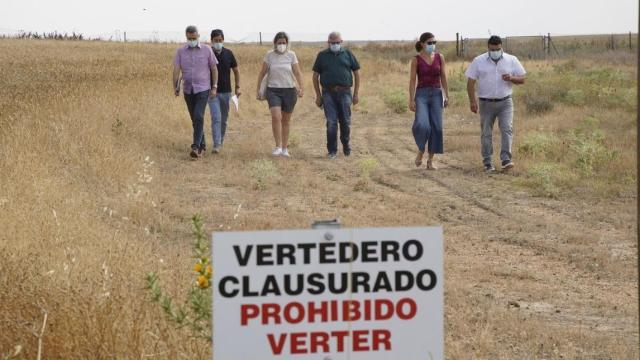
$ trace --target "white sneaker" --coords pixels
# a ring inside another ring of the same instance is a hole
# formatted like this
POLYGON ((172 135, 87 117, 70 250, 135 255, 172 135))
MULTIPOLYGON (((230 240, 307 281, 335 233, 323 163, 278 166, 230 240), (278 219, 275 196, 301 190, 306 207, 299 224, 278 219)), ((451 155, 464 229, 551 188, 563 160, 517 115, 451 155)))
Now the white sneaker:
POLYGON ((288 157, 290 157, 291 156, 288 150, 288 148, 284 148, 283 150, 282 148, 281 156, 288 157))
POLYGON ((281 147, 277 147, 273 150, 272 155, 275 156, 281 156, 283 152, 281 147))

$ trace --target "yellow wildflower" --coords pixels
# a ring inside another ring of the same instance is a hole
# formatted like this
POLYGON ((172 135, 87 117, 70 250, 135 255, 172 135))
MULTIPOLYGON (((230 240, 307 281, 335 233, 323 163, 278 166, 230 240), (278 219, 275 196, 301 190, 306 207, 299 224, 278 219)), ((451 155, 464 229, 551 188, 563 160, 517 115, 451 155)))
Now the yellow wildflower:
POLYGON ((196 263, 194 267, 194 271, 199 273, 200 271, 201 273, 202 268, 202 264, 200 263, 196 263))
POLYGON ((205 274, 210 278, 212 274, 212 269, 211 265, 208 265, 206 268, 205 274))
POLYGON ((201 275, 200 277, 199 275, 197 282, 200 287, 200 288, 204 289, 209 287, 209 282, 207 278, 205 276, 201 275))

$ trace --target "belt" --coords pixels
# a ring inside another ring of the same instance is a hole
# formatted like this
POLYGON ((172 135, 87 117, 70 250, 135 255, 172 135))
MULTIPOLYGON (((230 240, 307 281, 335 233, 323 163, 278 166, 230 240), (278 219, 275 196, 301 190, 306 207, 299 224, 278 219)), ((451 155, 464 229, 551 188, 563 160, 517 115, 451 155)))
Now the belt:
POLYGON ((491 102, 498 102, 506 100, 512 97, 509 95, 503 98, 479 98, 480 101, 491 102))
POLYGON ((330 85, 332 86, 323 87, 323 90, 326 90, 330 92, 345 91, 350 90, 351 88, 350 86, 334 85, 330 85))

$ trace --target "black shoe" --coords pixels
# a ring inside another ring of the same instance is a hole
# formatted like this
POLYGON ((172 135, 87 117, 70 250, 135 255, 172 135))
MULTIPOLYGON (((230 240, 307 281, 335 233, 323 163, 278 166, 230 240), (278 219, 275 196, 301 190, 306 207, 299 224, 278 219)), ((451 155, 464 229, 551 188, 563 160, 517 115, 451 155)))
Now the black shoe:
POLYGON ((346 156, 347 157, 351 155, 351 149, 345 149, 343 150, 344 156, 346 156))
POLYGON ((503 161, 502 162, 502 170, 507 170, 511 169, 516 165, 510 160, 505 160, 503 161))
POLYGON ((495 167, 491 164, 485 164, 484 167, 485 172, 494 172, 496 171, 495 167))
POLYGON ((190 153, 191 158, 196 159, 199 157, 198 150, 197 150, 194 148, 193 148, 190 153))

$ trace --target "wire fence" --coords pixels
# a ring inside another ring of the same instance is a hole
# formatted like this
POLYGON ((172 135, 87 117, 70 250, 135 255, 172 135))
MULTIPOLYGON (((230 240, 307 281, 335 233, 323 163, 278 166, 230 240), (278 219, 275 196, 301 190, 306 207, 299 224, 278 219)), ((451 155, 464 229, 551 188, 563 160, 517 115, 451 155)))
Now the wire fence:
MULTIPOLYGON (((556 56, 561 57, 597 52, 620 50, 636 51, 638 47, 638 33, 629 33, 623 34, 575 35, 551 36, 551 34, 535 36, 503 36, 503 47, 505 51, 521 58, 537 59, 556 56)), ((459 37, 456 42, 456 56, 463 58, 471 58, 487 50, 487 39, 459 37)))
MULTIPOLYGON (((550 34, 531 36, 503 36, 503 48, 509 53, 525 59, 538 59, 552 57, 564 57, 606 51, 623 51, 636 52, 638 47, 638 34, 629 32, 625 34, 571 35, 554 35, 550 34)), ((117 29, 111 32, 87 35, 76 32, 56 32, 42 33, 0 28, 0 38, 44 39, 65 40, 96 40, 120 42, 158 42, 179 43, 184 41, 185 36, 183 31, 127 31, 117 29)), ((438 47, 448 58, 470 59, 487 50, 487 38, 466 38, 457 33, 455 41, 440 41, 438 47)), ((384 53, 391 55, 403 57, 410 57, 413 52, 413 42, 403 41, 375 41, 347 41, 352 46, 373 45, 384 53), (390 46, 378 46, 383 43, 390 46)), ((270 32, 253 32, 240 35, 225 34, 225 42, 237 44, 270 44, 277 31, 270 32)), ((295 44, 308 43, 325 43, 327 34, 317 33, 289 33, 290 41, 295 44)), ((208 40, 209 33, 201 33, 201 40, 208 40)))

